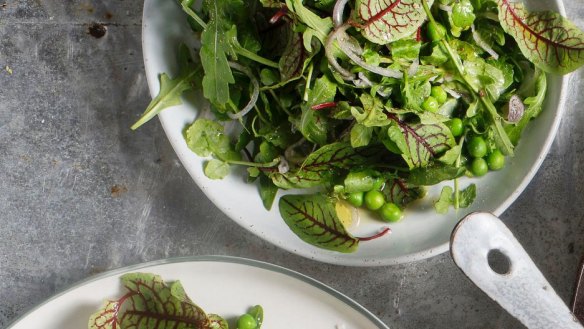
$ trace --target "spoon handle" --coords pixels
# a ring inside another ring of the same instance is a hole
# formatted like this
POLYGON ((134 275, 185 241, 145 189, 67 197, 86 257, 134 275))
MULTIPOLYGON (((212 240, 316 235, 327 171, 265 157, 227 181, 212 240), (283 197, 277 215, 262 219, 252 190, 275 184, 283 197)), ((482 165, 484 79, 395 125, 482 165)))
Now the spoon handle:
POLYGON ((584 328, 576 319, 562 300, 556 293, 508 228, 494 215, 487 213, 473 213, 464 218, 454 229, 451 239, 451 254, 458 267, 480 288, 491 298, 530 329, 547 329, 551 328, 578 329, 584 328), (500 262, 492 261, 490 266, 489 259, 498 254, 500 262), (498 267, 503 262, 506 268, 498 267))

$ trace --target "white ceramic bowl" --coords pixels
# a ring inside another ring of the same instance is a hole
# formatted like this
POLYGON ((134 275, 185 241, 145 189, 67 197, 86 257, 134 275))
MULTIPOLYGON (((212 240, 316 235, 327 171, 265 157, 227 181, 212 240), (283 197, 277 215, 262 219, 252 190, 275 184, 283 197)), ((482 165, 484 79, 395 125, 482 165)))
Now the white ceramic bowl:
MULTIPOLYGON (((182 163, 196 183, 215 205, 245 229, 270 242, 298 255, 327 263, 357 266, 372 266, 398 264, 422 259, 445 252, 448 248, 448 243, 451 232, 458 220, 470 212, 484 211, 499 215, 516 199, 532 178, 544 159, 555 136, 563 112, 568 77, 548 76, 548 91, 543 112, 525 130, 514 157, 509 159, 505 168, 498 172, 492 172, 480 179, 462 179, 462 187, 474 181, 477 186, 477 198, 470 208, 450 211, 447 215, 437 215, 431 205, 439 194, 440 186, 430 189, 425 198, 406 210, 404 221, 391 225, 393 233, 377 240, 361 243, 357 252, 350 254, 343 254, 316 248, 300 240, 286 225, 280 216, 276 200, 272 211, 265 210, 260 199, 256 185, 245 183, 243 170, 235 171, 224 180, 210 180, 203 173, 202 166, 205 159, 199 157, 189 150, 182 135, 184 128, 195 120, 199 109, 204 104, 203 100, 186 100, 184 105, 165 110, 159 115, 163 128, 182 163)), ((146 73, 151 95, 156 96, 159 90, 158 74, 165 72, 174 77, 177 73, 176 52, 178 45, 192 35, 181 10, 174 0, 145 0, 143 16, 143 49, 146 73)), ((351 231, 357 236, 369 235, 378 231, 384 224, 363 215, 360 226, 351 231)), ((530 6, 555 10, 565 14, 561 1, 525 1, 530 6)))

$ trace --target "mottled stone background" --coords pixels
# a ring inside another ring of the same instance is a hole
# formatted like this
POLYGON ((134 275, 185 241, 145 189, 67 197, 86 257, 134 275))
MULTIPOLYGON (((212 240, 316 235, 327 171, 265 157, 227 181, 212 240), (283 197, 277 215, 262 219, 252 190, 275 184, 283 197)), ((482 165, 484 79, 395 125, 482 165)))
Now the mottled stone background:
MULTIPOLYGON (((4 327, 44 299, 84 278, 109 269, 167 257, 210 254, 224 254, 247 257, 274 263, 305 273, 347 294, 377 315, 392 328, 517 328, 522 326, 468 281, 455 266, 448 254, 406 265, 375 268, 351 268, 321 264, 293 255, 248 234, 215 208, 192 181, 177 159, 157 120, 135 133, 128 129, 149 102, 140 44, 142 2, 125 0, 0 0, 0 164, 0 327, 4 327), (94 23, 103 24, 107 29, 104 34, 94 23)), ((571 300, 578 263, 584 252, 584 205, 582 164, 584 160, 583 70, 572 76, 567 111, 550 153, 528 188, 503 217, 565 302, 571 300)), ((584 28, 584 0, 565 1, 568 17, 584 28)))

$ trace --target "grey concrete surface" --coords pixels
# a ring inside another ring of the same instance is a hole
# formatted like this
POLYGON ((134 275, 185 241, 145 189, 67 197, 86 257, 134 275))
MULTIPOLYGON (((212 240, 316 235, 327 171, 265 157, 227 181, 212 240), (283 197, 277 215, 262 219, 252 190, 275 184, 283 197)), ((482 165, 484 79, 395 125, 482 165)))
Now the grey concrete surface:
MULTIPOLYGON (((86 277, 122 266, 169 257, 212 254, 242 256, 278 264, 306 274, 347 294, 377 315, 392 328, 517 328, 522 326, 464 277, 447 254, 406 265, 376 268, 353 268, 321 264, 293 255, 248 234, 215 208, 192 181, 177 159, 157 120, 134 133, 128 129, 149 102, 141 51, 141 1, 111 0, 57 1, 53 0, 0 0, 0 194, 0 327, 4 327, 44 299, 86 277), (88 33, 89 25, 102 22, 108 31, 98 39, 88 33)), ((567 111, 551 151, 533 181, 503 217, 561 297, 567 302, 571 300, 578 263, 584 253, 584 110, 583 70, 572 77, 567 111)), ((584 0, 565 2, 569 18, 584 28, 584 0)))

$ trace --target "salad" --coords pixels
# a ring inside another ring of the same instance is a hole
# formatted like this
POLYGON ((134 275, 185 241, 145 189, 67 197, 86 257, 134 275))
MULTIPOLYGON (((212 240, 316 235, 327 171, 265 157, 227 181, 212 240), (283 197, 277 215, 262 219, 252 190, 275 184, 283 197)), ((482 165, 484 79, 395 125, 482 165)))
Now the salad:
MULTIPOLYGON (((193 329, 228 329, 228 322, 220 316, 215 314, 207 314, 188 297, 180 281, 175 281, 167 285, 160 276, 148 273, 128 273, 121 277, 122 284, 129 291, 118 299, 106 301, 103 307, 91 316, 88 323, 88 329, 147 329, 151 328, 162 329, 188 328, 193 329)), ((263 321, 263 307, 256 305, 237 319, 236 329, 260 329, 263 321)))
POLYGON ((425 187, 447 182, 433 206, 438 213, 468 207, 480 192, 473 183, 463 188, 458 181, 462 176, 479 177, 504 168, 507 157, 512 157, 525 126, 541 112, 547 88, 546 73, 567 74, 584 64, 584 32, 559 14, 551 11, 529 12, 522 3, 503 0, 205 0, 201 3, 190 0, 182 0, 179 4, 200 43, 198 50, 183 45, 178 49, 179 75, 172 78, 165 73, 160 74, 160 91, 132 129, 136 129, 165 109, 181 103, 181 94, 187 90, 200 89, 211 106, 184 131, 186 143, 196 155, 208 158, 203 167, 205 175, 212 179, 225 178, 233 166, 246 166, 248 182, 257 184, 260 198, 267 210, 273 208, 279 190, 295 190, 295 194, 285 194, 276 201, 283 220, 299 238, 317 247, 344 253, 355 252, 360 242, 378 238, 389 232, 387 226, 374 236, 356 237, 349 232, 344 221, 353 208, 364 208, 376 214, 380 222, 396 222, 404 219, 404 212, 410 203, 425 196, 425 187))

